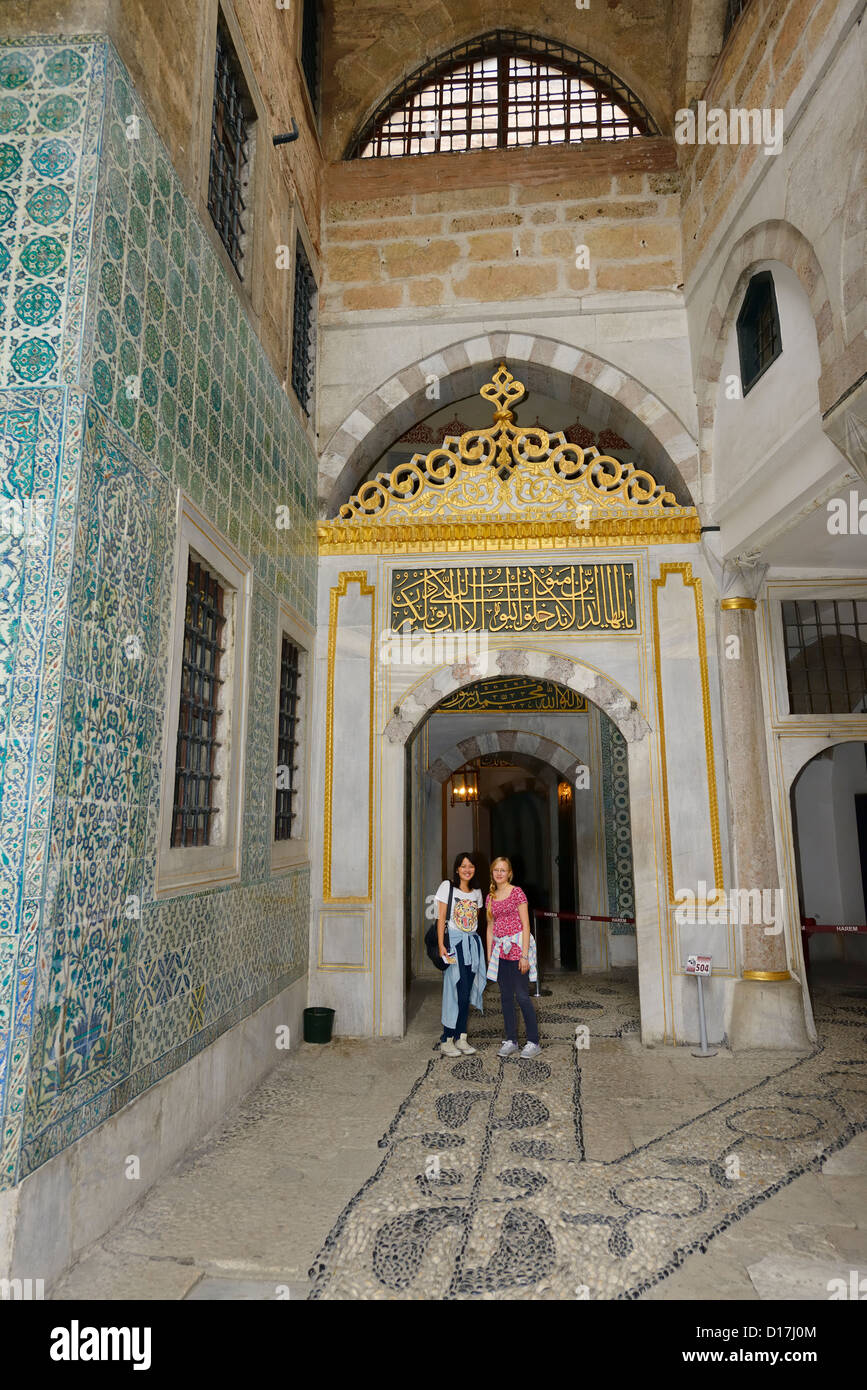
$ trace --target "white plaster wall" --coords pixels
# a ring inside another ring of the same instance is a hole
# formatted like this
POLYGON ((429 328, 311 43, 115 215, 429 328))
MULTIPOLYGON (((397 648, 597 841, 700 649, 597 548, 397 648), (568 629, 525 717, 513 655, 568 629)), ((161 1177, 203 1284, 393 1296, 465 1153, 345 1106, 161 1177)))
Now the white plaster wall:
POLYGON ((822 429, 818 391, 820 364, 815 325, 808 297, 796 273, 777 261, 758 262, 751 273, 768 270, 773 274, 779 317, 782 352, 743 399, 730 399, 730 381, 740 382, 740 368, 735 320, 729 332, 717 395, 714 437, 714 519, 722 527, 721 544, 723 554, 737 554, 811 509, 827 490, 850 471, 846 460, 822 429))

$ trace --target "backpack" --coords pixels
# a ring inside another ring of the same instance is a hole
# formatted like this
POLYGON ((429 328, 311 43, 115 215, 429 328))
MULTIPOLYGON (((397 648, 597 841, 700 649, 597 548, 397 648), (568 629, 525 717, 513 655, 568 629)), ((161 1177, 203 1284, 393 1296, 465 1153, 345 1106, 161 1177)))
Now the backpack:
MULTIPOLYGON (((424 941, 427 953, 431 961, 442 973, 449 967, 443 961, 439 953, 437 925, 435 921, 425 933, 424 941)), ((450 885, 445 924, 445 930, 448 931, 448 924, 450 919, 454 889, 454 884, 450 885)))

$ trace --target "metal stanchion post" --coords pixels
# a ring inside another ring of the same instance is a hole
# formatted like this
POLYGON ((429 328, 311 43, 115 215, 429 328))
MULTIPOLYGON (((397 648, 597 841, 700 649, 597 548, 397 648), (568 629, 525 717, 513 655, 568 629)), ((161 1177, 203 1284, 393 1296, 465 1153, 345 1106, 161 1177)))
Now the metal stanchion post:
POLYGON ((541 980, 540 959, 538 946, 537 917, 538 913, 534 910, 533 917, 533 934, 536 945, 537 967, 537 974, 536 989, 534 997, 551 996, 552 992, 550 989, 542 990, 540 986, 541 980))
POLYGON ((703 996, 703 982, 702 975, 697 973, 699 1023, 700 1031, 700 1050, 691 1052, 694 1057, 712 1057, 717 1055, 717 1051, 708 1049, 707 1041, 706 1024, 703 996))

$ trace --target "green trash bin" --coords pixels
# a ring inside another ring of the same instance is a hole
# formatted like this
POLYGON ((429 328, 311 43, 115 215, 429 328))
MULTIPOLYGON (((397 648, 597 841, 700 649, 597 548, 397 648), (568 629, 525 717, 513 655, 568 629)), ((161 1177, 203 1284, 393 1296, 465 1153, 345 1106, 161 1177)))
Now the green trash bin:
POLYGON ((303 1034, 305 1042, 320 1044, 325 1044, 331 1042, 333 1022, 335 1015, 335 1009, 321 1007, 309 1007, 303 1011, 303 1034))

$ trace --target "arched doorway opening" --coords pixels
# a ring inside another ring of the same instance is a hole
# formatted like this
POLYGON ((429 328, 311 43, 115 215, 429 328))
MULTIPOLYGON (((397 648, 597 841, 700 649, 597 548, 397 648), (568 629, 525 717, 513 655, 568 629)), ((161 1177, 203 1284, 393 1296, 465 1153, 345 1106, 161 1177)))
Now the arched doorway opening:
MULTIPOLYGON (((486 892, 492 858, 507 855, 533 909, 548 913, 581 913, 598 918, 635 916, 627 740, 605 711, 569 686, 519 675, 477 681, 445 697, 420 720, 406 744, 406 905, 405 934, 406 988, 439 980, 424 950, 423 934, 434 913, 433 895, 442 879, 450 877, 454 855, 472 849, 479 861, 479 886, 486 892)), ((637 971, 636 930, 632 922, 573 921, 567 917, 540 916, 535 921, 542 973, 637 971)))
POLYGON ((815 754, 797 773, 790 790, 790 799, 800 921, 808 924, 804 934, 805 966, 810 987, 820 986, 835 989, 855 987, 867 991, 867 802, 867 742, 847 741, 834 744, 815 754))

